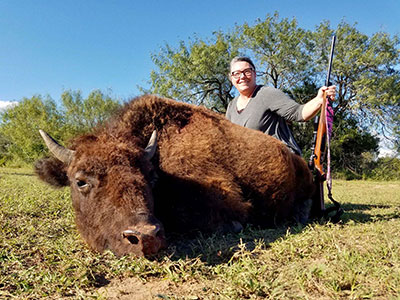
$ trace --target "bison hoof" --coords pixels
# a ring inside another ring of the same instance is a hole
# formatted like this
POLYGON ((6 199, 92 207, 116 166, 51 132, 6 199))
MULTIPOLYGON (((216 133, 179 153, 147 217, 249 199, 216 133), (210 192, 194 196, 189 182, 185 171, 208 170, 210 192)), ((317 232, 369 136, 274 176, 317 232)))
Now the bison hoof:
POLYGON ((232 221, 232 230, 234 233, 238 233, 242 231, 243 229, 243 227, 241 223, 237 221, 232 221))
POLYGON ((217 228, 217 232, 224 234, 229 233, 236 233, 234 234, 241 232, 243 229, 243 227, 241 223, 237 221, 230 221, 232 222, 222 224, 217 228))

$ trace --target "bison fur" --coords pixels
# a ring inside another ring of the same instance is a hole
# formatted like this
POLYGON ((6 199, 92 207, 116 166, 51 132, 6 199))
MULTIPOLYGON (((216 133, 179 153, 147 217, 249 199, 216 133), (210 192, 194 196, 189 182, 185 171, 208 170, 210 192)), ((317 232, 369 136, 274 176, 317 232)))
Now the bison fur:
POLYGON ((235 125, 220 115, 204 108, 150 95, 146 95, 127 103, 123 109, 105 125, 88 134, 73 138, 69 148, 73 154, 73 159, 64 163, 55 159, 43 159, 36 164, 36 171, 41 179, 55 186, 69 185, 78 228, 85 241, 94 249, 100 252, 108 248, 118 255, 133 253, 140 256, 154 254, 166 246, 166 235, 173 233, 232 231, 240 230, 247 223, 263 226, 275 226, 287 221, 306 222, 310 206, 310 198, 313 191, 312 176, 306 164, 302 158, 290 152, 285 145, 276 139, 261 132, 235 125), (145 150, 151 135, 154 131, 158 134, 155 155, 148 158, 145 150))

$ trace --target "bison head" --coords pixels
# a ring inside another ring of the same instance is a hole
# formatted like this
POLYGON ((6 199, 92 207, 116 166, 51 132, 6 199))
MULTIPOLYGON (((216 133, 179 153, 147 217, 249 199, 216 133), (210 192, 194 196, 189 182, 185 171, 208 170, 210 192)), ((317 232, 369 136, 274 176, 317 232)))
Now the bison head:
POLYGON ((151 188, 153 169, 150 160, 156 149, 156 135, 154 131, 145 149, 104 135, 95 136, 91 135, 84 136, 76 140, 74 150, 66 149, 44 132, 40 131, 45 143, 56 158, 45 159, 38 162, 35 167, 36 172, 41 179, 53 185, 60 186, 69 184, 78 228, 82 236, 93 249, 101 252, 108 248, 117 255, 123 255, 131 253, 141 256, 155 254, 166 245, 163 226, 153 214, 154 206, 151 188))

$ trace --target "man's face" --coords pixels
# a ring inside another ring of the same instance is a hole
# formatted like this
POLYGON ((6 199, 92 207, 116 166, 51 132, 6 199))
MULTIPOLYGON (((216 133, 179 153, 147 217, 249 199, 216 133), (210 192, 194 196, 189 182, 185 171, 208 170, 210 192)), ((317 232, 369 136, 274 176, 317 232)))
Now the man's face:
POLYGON ((251 94, 254 90, 256 86, 256 75, 254 69, 248 62, 240 61, 233 64, 231 69, 231 73, 230 77, 233 84, 239 92, 240 94, 244 94, 246 95, 251 94))

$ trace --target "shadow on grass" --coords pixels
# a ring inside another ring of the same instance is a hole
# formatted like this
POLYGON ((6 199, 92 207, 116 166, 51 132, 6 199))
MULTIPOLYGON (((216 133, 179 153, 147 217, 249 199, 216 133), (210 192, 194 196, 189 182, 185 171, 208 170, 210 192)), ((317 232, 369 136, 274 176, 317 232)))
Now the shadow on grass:
POLYGON ((380 221, 388 220, 393 219, 400 218, 400 212, 399 207, 394 206, 390 205, 383 205, 363 204, 359 204, 343 203, 342 206, 344 213, 341 218, 341 222, 345 224, 351 221, 359 223, 364 223, 380 221), (379 213, 371 212, 376 209, 387 210, 387 213, 379 213))
MULTIPOLYGON (((174 237, 170 238, 170 245, 168 249, 164 251, 163 255, 168 255, 174 260, 185 258, 200 258, 200 260, 212 266, 229 262, 232 258, 242 247, 249 251, 255 250, 257 246, 261 249, 268 249, 273 242, 285 236, 288 231, 292 234, 301 233, 304 227, 300 226, 294 227, 281 227, 273 229, 260 229, 249 225, 240 234, 215 234, 207 236, 200 235, 191 239, 183 237, 174 237)), ((388 205, 358 204, 345 203, 341 205, 345 212, 341 217, 340 223, 345 225, 352 221, 358 223, 365 223, 382 221, 400 218, 400 211, 399 207, 388 205), (387 210, 380 213, 371 212, 376 209, 387 210)), ((321 224, 328 223, 322 220, 315 222, 321 224)))
MULTIPOLYGON (((177 237, 177 236, 169 238, 169 246, 156 260, 166 255, 173 260, 177 260, 187 258, 198 258, 203 262, 211 266, 222 264, 229 262, 235 254, 243 249, 251 252, 257 248, 262 250, 270 248, 270 244, 287 234, 288 230, 293 234, 301 232, 302 228, 298 227, 294 228, 284 227, 283 226, 275 229, 261 229, 248 225, 243 231, 237 234, 220 234, 204 235, 200 234, 193 238, 177 237)), ((257 256, 257 253, 252 254, 257 256)))

